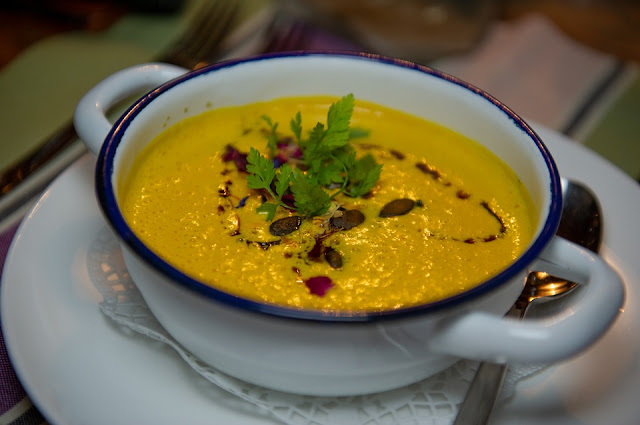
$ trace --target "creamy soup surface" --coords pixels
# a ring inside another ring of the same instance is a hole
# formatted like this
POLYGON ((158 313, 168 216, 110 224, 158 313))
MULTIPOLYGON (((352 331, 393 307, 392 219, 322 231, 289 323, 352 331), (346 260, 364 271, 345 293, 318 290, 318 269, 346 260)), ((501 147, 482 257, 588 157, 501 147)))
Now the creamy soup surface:
POLYGON ((136 160, 128 176, 119 183, 118 192, 125 219, 144 243, 179 270, 218 289, 249 299, 295 308, 346 311, 375 311, 402 308, 435 301, 468 290, 506 267, 529 245, 535 226, 531 198, 513 171, 485 148, 453 131, 430 122, 371 103, 356 101, 350 128, 367 131, 350 140, 359 157, 370 153, 382 167, 378 182, 365 196, 354 198, 340 193, 322 216, 301 217, 296 231, 275 237, 270 226, 281 218, 301 216, 294 210, 278 207, 272 222, 256 210, 266 200, 265 192, 248 188, 246 171, 240 169, 229 153, 246 154, 252 146, 265 154, 269 127, 262 116, 266 115, 279 124, 275 133, 282 142, 294 138, 288 124, 297 112, 301 112, 303 133, 310 131, 317 122, 326 123, 328 108, 337 98, 325 97, 286 98, 238 107, 214 109, 173 125, 153 140, 136 160), (365 220, 349 229, 335 227, 336 219, 353 210, 361 212, 365 220), (381 209, 395 200, 402 213, 381 217, 381 209))

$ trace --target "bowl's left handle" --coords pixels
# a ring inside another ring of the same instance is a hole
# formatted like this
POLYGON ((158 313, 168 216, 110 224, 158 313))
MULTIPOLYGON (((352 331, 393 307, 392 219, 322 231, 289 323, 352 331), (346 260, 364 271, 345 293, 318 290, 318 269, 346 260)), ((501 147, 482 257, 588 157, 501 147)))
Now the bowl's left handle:
POLYGON ((112 126, 106 115, 110 108, 120 101, 134 94, 152 89, 187 72, 188 70, 177 66, 159 63, 148 63, 127 68, 117 72, 104 79, 86 93, 78 103, 74 113, 74 125, 79 136, 90 151, 97 155, 112 126))

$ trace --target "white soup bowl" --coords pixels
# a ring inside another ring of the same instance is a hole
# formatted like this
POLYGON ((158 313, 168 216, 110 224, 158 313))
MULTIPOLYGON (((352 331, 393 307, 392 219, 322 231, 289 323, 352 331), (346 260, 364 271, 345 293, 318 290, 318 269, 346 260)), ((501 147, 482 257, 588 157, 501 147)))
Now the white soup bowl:
POLYGON ((270 388, 303 394, 340 396, 377 392, 410 384, 443 370, 460 358, 502 362, 551 362, 573 356, 597 340, 615 319, 624 298, 623 285, 615 272, 597 255, 555 236, 562 208, 561 180, 551 154, 531 127, 507 107, 483 91, 453 77, 414 63, 365 54, 317 53, 269 55, 222 63, 187 73, 185 69, 157 63, 136 66, 111 75, 88 92, 76 107, 75 120, 77 131, 91 151, 97 154, 96 179, 97 198, 105 217, 121 241, 125 261, 132 278, 158 320, 177 341, 203 361, 235 377, 270 388), (470 290, 443 300, 405 309, 368 313, 327 313, 286 308, 243 299, 208 286, 174 268, 146 246, 128 226, 119 207, 118 186, 143 148, 169 124, 215 107, 247 104, 286 96, 325 95, 342 96, 347 93, 442 124, 486 146, 513 169, 529 191, 535 205, 534 216, 539 224, 527 250, 503 271, 470 290), (581 283, 581 287, 567 299, 562 319, 550 323, 538 320, 512 321, 502 317, 522 291, 526 275, 533 270, 550 268, 581 283), (151 89, 112 125, 106 118, 107 109, 123 98, 151 89))

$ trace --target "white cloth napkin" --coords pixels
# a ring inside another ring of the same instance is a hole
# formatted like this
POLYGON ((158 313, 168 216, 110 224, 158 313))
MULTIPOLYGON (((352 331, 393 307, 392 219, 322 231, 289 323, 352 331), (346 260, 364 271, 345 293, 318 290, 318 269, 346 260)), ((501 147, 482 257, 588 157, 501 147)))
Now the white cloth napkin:
MULTIPOLYGON (((460 78, 486 91, 514 110, 518 115, 563 133, 581 112, 585 112, 583 127, 588 125, 588 113, 596 113, 596 104, 588 111, 582 111, 589 101, 607 102, 606 96, 597 99, 596 91, 614 87, 603 87, 609 83, 624 84, 623 79, 614 79, 620 72, 621 64, 613 57, 578 43, 564 34, 545 17, 533 13, 516 21, 499 23, 490 30, 480 45, 469 54, 441 59, 431 65, 436 68, 460 78)), ((579 131, 575 128, 573 136, 579 135, 579 131)))

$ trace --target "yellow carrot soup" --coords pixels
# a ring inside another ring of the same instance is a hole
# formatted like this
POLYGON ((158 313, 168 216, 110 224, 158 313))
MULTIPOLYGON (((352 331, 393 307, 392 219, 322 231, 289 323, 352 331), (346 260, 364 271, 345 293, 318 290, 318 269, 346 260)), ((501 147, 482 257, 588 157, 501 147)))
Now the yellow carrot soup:
MULTIPOLYGON (((336 194, 324 211, 314 216, 302 215, 295 205, 303 198, 288 191, 280 200, 289 207, 278 206, 271 221, 262 206, 275 200, 277 176, 270 190, 250 188, 246 163, 251 147, 266 155, 271 138, 276 168, 284 163, 308 177, 311 165, 303 161, 312 154, 296 145, 297 136, 289 124, 299 111, 303 138, 319 123, 328 123, 327 113, 336 98, 319 96, 279 99, 242 106, 214 109, 173 125, 153 140, 134 162, 131 171, 119 185, 119 197, 125 219, 140 239, 162 258, 186 274, 219 289, 252 300, 294 308, 340 311, 376 311, 402 308, 436 301, 472 288, 507 267, 528 247, 536 225, 530 195, 511 169, 483 146, 449 129, 411 115, 371 103, 356 100, 350 120, 350 144, 359 159, 369 155, 382 168, 372 187, 358 197, 347 194, 339 182, 322 188, 329 196, 336 194)), ((345 177, 341 161, 334 172, 345 177)), ((332 170, 325 162, 318 173, 332 170)))

